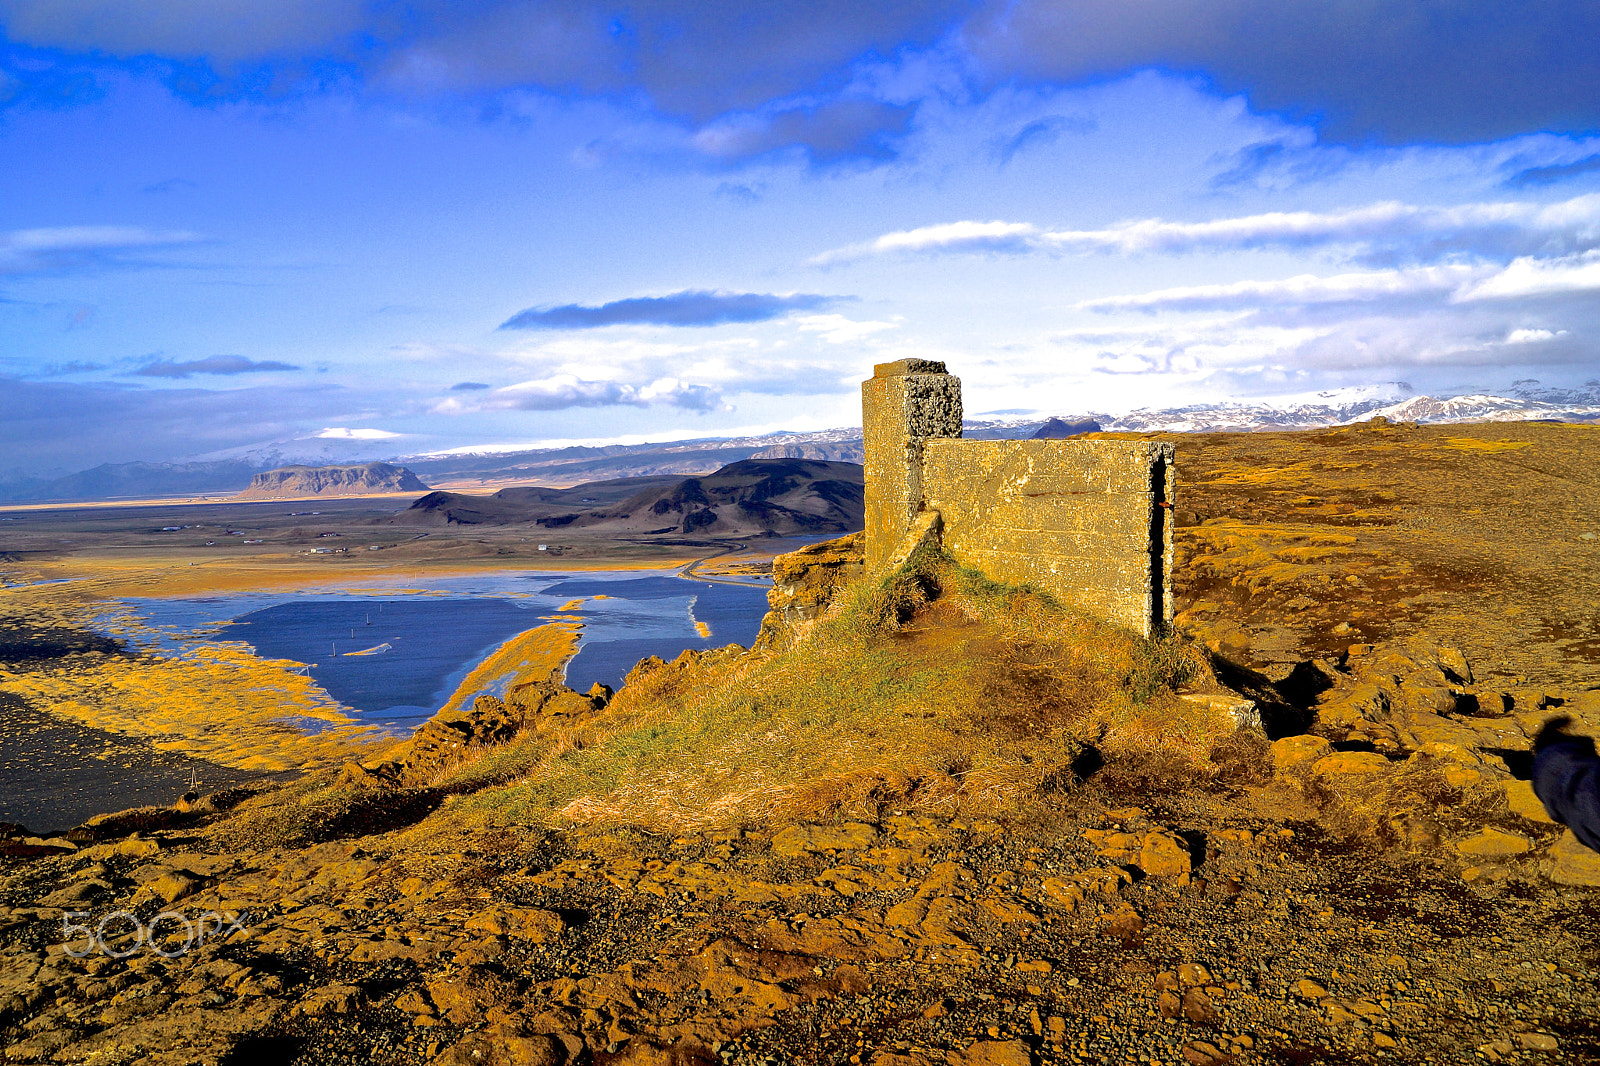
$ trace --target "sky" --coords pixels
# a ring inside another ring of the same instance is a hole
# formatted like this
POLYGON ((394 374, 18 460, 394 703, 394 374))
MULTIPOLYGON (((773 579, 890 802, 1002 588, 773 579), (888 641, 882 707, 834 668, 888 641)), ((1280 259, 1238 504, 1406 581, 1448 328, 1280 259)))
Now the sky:
POLYGON ((1235 400, 1279 400, 1396 381, 1430 395, 1580 388, 1600 371, 1600 5, 1582 0, 978 0, 881 3, 659 0, 0 0, 0 477, 67 472, 106 462, 172 462, 314 445, 353 458, 594 441, 725 436, 859 424, 859 382, 876 362, 941 358, 963 379, 968 416, 1068 415, 1235 400))

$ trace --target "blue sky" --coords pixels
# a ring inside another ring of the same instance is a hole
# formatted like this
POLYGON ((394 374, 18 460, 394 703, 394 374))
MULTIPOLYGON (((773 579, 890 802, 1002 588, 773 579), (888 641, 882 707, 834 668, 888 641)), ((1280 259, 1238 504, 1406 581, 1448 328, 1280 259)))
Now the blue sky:
POLYGON ((1073 413, 1293 395, 1396 380, 1433 393, 1578 386, 1595 378, 1600 276, 1600 8, 1575 0, 1491 4, 1470 0, 1171 0, 777 4, 270 0, 0 0, 0 476, 132 460, 175 461, 300 440, 353 456, 510 446, 561 440, 657 439, 841 426, 859 419, 856 384, 876 362, 911 356, 945 359, 964 379, 969 413, 1073 413))

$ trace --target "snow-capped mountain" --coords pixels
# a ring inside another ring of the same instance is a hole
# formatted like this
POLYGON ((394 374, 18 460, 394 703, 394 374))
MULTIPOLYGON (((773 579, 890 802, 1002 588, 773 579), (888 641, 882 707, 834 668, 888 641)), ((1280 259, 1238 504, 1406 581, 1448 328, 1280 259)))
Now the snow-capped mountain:
MULTIPOLYGON (((1094 418, 1106 432, 1230 432, 1310 429, 1343 425, 1380 416, 1396 422, 1445 423, 1546 420, 1567 421, 1600 421, 1600 388, 1592 402, 1554 402, 1523 397, 1474 394, 1443 398, 1410 395, 1407 386, 1396 383, 1386 386, 1351 389, 1251 403, 1217 403, 1165 409, 1145 409, 1121 415, 1093 414, 1072 416, 1094 418)), ((997 427, 986 424, 978 428, 991 431, 997 427)), ((1041 419, 1026 425, 1043 424, 1041 419)))
POLYGON ((1600 403, 1556 403, 1488 395, 1466 395, 1440 399, 1424 396, 1417 397, 1376 410, 1372 414, 1386 417, 1393 421, 1410 421, 1430 423, 1450 423, 1492 421, 1528 421, 1533 420, 1588 421, 1600 418, 1600 403))

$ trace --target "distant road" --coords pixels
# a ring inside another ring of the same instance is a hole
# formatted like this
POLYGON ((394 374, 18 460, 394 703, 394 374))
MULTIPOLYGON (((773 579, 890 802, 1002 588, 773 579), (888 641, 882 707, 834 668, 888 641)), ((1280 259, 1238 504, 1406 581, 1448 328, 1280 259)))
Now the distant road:
POLYGON ((747 543, 738 543, 693 561, 681 569, 676 576, 688 580, 727 584, 745 587, 760 587, 763 583, 758 580, 729 578, 706 575, 699 572, 699 568, 713 559, 748 549, 747 543))

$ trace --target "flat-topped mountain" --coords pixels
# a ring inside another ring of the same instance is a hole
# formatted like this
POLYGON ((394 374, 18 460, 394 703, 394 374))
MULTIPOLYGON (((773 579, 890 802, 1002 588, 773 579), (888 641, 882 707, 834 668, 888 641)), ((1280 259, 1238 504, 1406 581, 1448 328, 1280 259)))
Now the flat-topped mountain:
POLYGON ((407 468, 381 462, 320 467, 293 465, 255 474, 249 487, 234 497, 241 500, 326 496, 361 495, 396 492, 427 491, 429 487, 407 468))
POLYGON ((530 524, 552 529, 573 528, 620 534, 703 534, 737 536, 790 535, 853 531, 863 526, 863 475, 858 464, 802 459, 749 459, 730 464, 709 475, 685 478, 662 476, 615 479, 563 489, 531 487, 506 489, 486 497, 436 490, 385 522, 409 525, 530 524))

